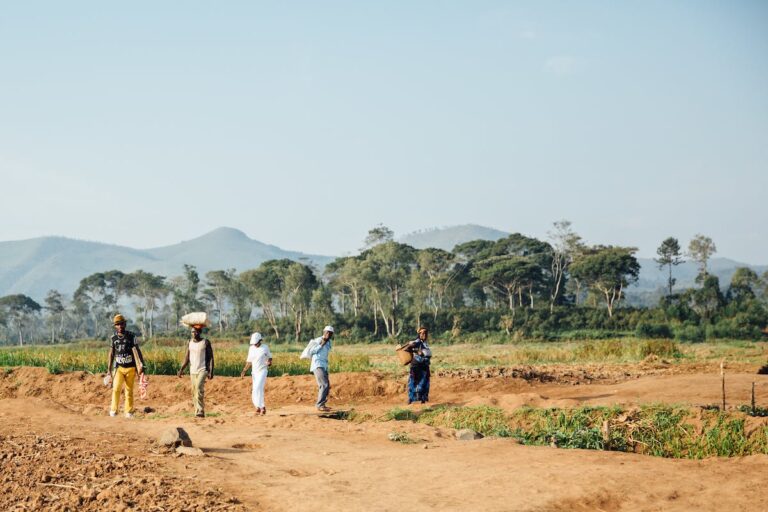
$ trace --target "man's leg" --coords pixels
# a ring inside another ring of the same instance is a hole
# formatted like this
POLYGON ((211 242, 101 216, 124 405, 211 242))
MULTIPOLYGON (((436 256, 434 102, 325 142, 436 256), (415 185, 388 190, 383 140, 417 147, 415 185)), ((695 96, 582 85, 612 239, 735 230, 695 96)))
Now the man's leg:
POLYGON ((205 370, 191 375, 192 397, 196 416, 204 416, 204 389, 206 374, 205 370))
POLYGON ((127 368, 124 376, 126 385, 125 388, 125 415, 132 415, 134 412, 134 388, 136 377, 136 368, 127 368))
POLYGON ((316 407, 319 408, 325 407, 329 393, 330 387, 328 372, 325 368, 315 368, 315 375, 318 386, 318 396, 317 400, 316 407))
POLYGON ((112 398, 110 409, 110 414, 114 416, 117 412, 119 404, 119 399, 123 384, 124 384, 124 376, 119 366, 114 371, 113 383, 112 398))

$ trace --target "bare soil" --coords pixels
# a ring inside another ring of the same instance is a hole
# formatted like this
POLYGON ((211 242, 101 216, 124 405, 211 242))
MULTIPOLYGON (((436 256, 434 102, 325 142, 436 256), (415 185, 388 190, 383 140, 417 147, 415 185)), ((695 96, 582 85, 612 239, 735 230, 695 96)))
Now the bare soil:
MULTIPOLYGON (((522 446, 509 439, 455 440, 453 431, 404 422, 373 422, 357 424, 319 416, 312 406, 316 389, 313 376, 269 378, 267 385, 267 416, 255 416, 250 401, 250 379, 214 377, 206 386, 206 419, 191 418, 189 378, 150 376, 149 399, 135 401, 139 412, 134 420, 107 416, 110 393, 99 376, 81 372, 51 375, 41 368, 0 370, 0 510, 268 510, 272 511, 405 510, 563 511, 688 510, 768 510, 768 492, 764 483, 768 470, 768 456, 693 461, 664 459, 632 454, 522 446), (187 457, 163 452, 152 442, 165 428, 183 426, 206 457, 187 457), (405 431, 418 443, 405 445, 387 440, 392 430, 405 431)), ((511 410, 522 405, 555 406, 659 403, 704 405, 720 403, 719 369, 712 365, 669 365, 651 360, 639 365, 527 367, 466 372, 446 372, 432 376, 432 404, 491 405, 511 410)), ((404 404, 406 375, 368 374, 332 374, 332 407, 342 409, 354 408, 376 413, 404 404)), ((768 402, 768 377, 748 365, 729 368, 726 385, 729 405, 749 403, 751 383, 756 382, 758 402, 768 402)))

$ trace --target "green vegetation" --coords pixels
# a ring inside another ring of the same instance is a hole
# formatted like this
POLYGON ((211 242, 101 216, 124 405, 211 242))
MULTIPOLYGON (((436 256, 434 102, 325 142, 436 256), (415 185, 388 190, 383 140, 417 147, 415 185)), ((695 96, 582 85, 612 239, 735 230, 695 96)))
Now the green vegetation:
MULTIPOLYGON (((66 371, 87 371, 93 373, 107 373, 107 348, 96 349, 86 344, 85 348, 71 345, 39 347, 11 348, 0 350, 0 366, 35 366, 47 368, 50 373, 57 374, 66 371)), ((175 375, 179 369, 184 353, 183 347, 173 348, 162 347, 142 349, 148 373, 158 375, 175 375)), ((218 376, 239 376, 244 364, 246 353, 244 347, 223 348, 215 348, 215 371, 218 376)), ((309 361, 299 360, 296 352, 274 352, 273 363, 269 370, 269 376, 292 375, 301 375, 309 373, 309 361)), ((371 370, 370 359, 364 354, 332 354, 330 362, 332 372, 362 372, 371 370)))
POLYGON ((337 341, 356 342, 409 339, 419 325, 427 324, 436 339, 463 342, 467 335, 502 338, 509 342, 523 340, 554 341, 632 337, 696 342, 726 338, 761 340, 768 330, 768 272, 760 276, 748 268, 737 268, 728 287, 708 272, 707 262, 716 251, 713 240, 699 234, 689 243, 688 252, 700 268, 695 287, 675 291, 674 267, 682 261, 680 243, 672 236, 661 242, 657 264, 669 271, 664 293, 655 307, 635 307, 627 302, 627 289, 640 278, 636 248, 585 244, 567 221, 559 221, 547 242, 516 233, 494 241, 476 240, 457 245, 450 251, 432 248, 418 249, 395 241, 392 231, 382 225, 370 230, 361 254, 334 259, 320 272, 310 265, 286 259, 273 259, 239 273, 233 269, 209 271, 202 277, 191 265, 184 265, 180 275, 171 279, 139 270, 129 273, 113 270, 85 276, 71 298, 51 289, 42 305, 23 295, 0 296, 0 344, 51 343, 85 338, 106 339, 111 333, 111 316, 119 310, 130 316, 129 328, 151 341, 158 336, 184 338, 187 334, 178 322, 182 314, 192 311, 207 311, 212 321, 210 337, 243 339, 255 330, 264 333, 270 342, 306 342, 330 322, 336 327, 337 341))
POLYGON ((429 408, 420 413, 416 421, 432 426, 459 429, 471 429, 486 436, 510 437, 511 433, 506 416, 501 409, 486 406, 468 407, 457 407, 439 406, 434 408, 429 408))
MULTIPOLYGON (((439 342, 434 344, 433 370, 446 370, 550 364, 617 364, 641 362, 649 358, 671 364, 690 362, 718 361, 725 358, 733 362, 763 364, 768 358, 768 344, 764 342, 729 341, 725 340, 715 343, 683 344, 668 340, 626 338, 555 342, 521 342, 497 344, 497 337, 482 337, 475 343, 445 345, 439 342)), ((25 366, 45 367, 53 374, 68 371, 106 372, 107 342, 86 341, 70 344, 0 348, 0 367, 25 366)), ((402 372, 403 368, 394 356, 394 344, 350 344, 338 343, 331 354, 331 369, 332 373, 378 371, 390 373, 402 372)), ((148 374, 173 375, 178 369, 184 353, 184 341, 169 339, 158 339, 143 348, 148 374)), ((270 376, 308 374, 309 362, 298 358, 301 347, 292 343, 270 345, 274 357, 270 376)), ((246 356, 246 344, 218 340, 214 345, 217 375, 239 376, 246 356)))
POLYGON ((742 413, 692 409, 667 405, 650 405, 635 409, 627 410, 617 406, 605 407, 551 408, 547 409, 526 407, 519 409, 508 415, 502 409, 487 406, 465 407, 440 406, 407 415, 397 408, 383 417, 383 421, 413 421, 433 426, 458 429, 469 428, 487 436, 512 437, 527 445, 548 445, 565 448, 622 451, 639 453, 662 457, 697 459, 716 456, 727 457, 757 454, 768 454, 768 423, 746 430, 744 417, 742 413))

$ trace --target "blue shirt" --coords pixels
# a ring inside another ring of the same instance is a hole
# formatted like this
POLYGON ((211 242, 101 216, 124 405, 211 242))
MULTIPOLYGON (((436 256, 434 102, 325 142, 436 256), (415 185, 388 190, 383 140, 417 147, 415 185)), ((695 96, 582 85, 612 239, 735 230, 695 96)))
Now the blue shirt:
POLYGON ((320 337, 313 340, 316 344, 310 349, 309 353, 312 357, 310 371, 313 372, 317 368, 324 368, 328 372, 329 364, 328 360, 329 358, 329 353, 331 349, 331 341, 326 342, 322 347, 320 344, 324 340, 320 337))

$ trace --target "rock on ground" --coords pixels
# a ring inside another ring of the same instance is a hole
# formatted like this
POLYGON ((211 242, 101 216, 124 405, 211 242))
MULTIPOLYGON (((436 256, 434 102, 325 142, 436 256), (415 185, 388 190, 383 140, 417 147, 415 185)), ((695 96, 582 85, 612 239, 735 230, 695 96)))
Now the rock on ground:
POLYGON ((180 427, 175 427, 164 430, 158 438, 158 444, 162 446, 171 447, 176 447, 181 446, 188 447, 192 447, 192 442, 186 431, 180 427))
POLYGON ((463 429, 456 431, 456 438, 463 441, 470 440, 475 440, 480 439, 484 437, 483 435, 473 430, 469 429, 463 429))

